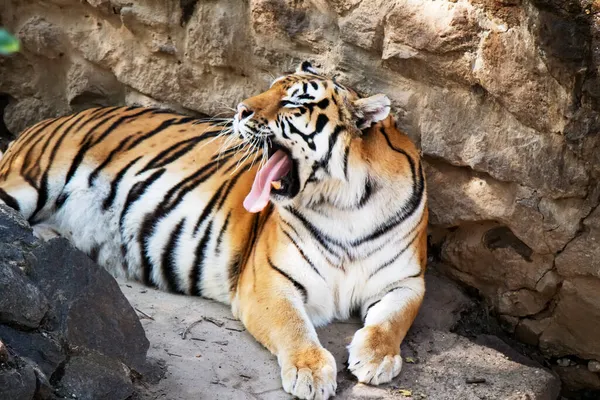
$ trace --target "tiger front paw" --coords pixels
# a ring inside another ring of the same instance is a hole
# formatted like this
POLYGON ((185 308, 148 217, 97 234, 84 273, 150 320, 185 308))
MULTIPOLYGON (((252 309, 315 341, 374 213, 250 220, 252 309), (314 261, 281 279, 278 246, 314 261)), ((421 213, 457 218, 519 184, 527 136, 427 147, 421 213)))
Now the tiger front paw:
POLYGON ((322 347, 312 347, 301 351, 296 351, 286 356, 280 357, 281 372, 282 382, 284 390, 300 399, 319 400, 326 400, 334 395, 337 387, 336 377, 337 372, 335 359, 331 353, 322 347))
POLYGON ((377 327, 364 327, 356 332, 351 343, 348 347, 349 353, 348 369, 355 375, 360 382, 373 385, 377 385, 389 382, 400 373, 402 366, 402 359, 400 355, 400 347, 392 332, 387 332, 377 327))

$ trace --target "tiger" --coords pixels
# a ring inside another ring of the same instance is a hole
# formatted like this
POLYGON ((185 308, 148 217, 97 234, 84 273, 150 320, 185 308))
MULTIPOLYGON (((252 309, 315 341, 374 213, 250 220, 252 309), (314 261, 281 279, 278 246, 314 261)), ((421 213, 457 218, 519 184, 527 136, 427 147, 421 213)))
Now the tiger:
POLYGON ((163 290, 225 302, 253 337, 277 357, 283 390, 301 399, 327 399, 335 395, 337 368, 333 355, 321 344, 314 328, 359 314, 364 325, 349 339, 347 368, 360 382, 377 385, 389 382, 402 371, 400 346, 418 312, 425 293, 426 229, 428 220, 426 183, 419 152, 408 136, 400 131, 390 111, 391 102, 384 93, 367 97, 329 77, 304 60, 295 71, 277 77, 266 91, 240 102, 230 118, 206 120, 178 114, 164 109, 122 106, 92 108, 63 117, 44 120, 25 130, 9 147, 0 162, 0 202, 22 213, 39 237, 63 236, 116 277, 132 279, 163 290))

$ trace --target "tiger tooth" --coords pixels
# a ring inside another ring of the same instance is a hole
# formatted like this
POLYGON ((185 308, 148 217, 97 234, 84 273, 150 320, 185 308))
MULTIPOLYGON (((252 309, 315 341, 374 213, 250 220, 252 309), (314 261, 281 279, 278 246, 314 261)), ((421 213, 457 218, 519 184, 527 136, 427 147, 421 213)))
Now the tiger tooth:
POLYGON ((281 181, 273 181, 272 180, 271 185, 275 190, 279 190, 281 187, 282 186, 281 181))

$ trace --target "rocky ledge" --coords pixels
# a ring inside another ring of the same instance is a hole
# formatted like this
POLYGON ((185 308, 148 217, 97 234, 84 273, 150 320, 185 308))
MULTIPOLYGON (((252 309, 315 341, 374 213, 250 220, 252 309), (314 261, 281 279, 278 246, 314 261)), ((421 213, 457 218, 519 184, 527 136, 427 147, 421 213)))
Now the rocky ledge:
MULTIPOLYGON (((35 238, 26 222, 12 210, 0 205, 0 366, 0 398, 13 400, 48 399, 126 399, 147 400, 159 398, 179 399, 202 398, 278 399, 288 398, 281 388, 276 359, 257 343, 231 315, 226 306, 208 300, 160 292, 129 281, 116 282, 111 276, 63 239, 41 242, 35 238), (163 359, 160 363, 147 360, 163 359)), ((429 274, 426 301, 413 328, 403 345, 404 368, 401 376, 389 385, 374 387, 359 384, 345 369, 346 353, 345 346, 359 325, 356 321, 334 323, 319 331, 323 344, 334 353, 338 362, 338 398, 355 399, 385 399, 408 397, 415 399, 509 399, 552 400, 558 397, 560 382, 553 373, 512 350, 497 337, 486 335, 475 335, 470 339, 450 332, 464 311, 473 307, 473 301, 445 278, 429 274)))

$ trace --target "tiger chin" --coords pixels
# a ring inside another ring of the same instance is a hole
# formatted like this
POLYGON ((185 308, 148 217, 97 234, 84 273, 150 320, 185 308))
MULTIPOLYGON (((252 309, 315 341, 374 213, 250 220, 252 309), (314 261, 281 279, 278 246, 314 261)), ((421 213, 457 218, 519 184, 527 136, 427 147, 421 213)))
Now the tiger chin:
POLYGON ((427 204, 425 178, 417 149, 389 116, 390 100, 382 94, 362 98, 355 91, 321 74, 304 61, 295 72, 276 79, 267 91, 241 102, 233 119, 204 121, 158 109, 127 107, 94 108, 65 117, 43 121, 24 131, 0 159, 0 201, 24 214, 40 237, 52 232, 65 236, 113 275, 135 279, 164 290, 214 299, 230 304, 233 312, 260 343, 277 356, 284 391, 303 399, 326 399, 335 395, 337 369, 333 355, 322 346, 314 328, 358 311, 364 322, 349 344, 348 368, 360 382, 376 385, 391 381, 401 371, 400 345, 419 310, 425 290, 427 204))

